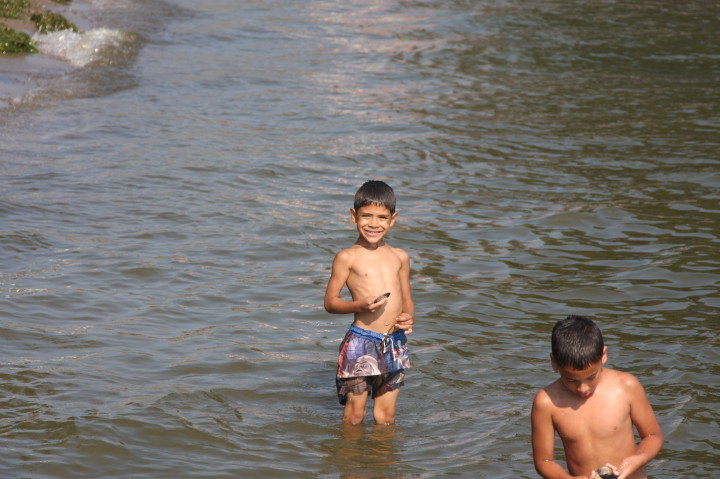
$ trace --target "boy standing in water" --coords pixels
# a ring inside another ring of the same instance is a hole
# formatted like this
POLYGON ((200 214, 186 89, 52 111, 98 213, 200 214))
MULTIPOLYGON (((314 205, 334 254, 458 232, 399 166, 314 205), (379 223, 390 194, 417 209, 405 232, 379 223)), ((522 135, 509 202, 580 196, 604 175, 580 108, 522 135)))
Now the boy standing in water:
POLYGON ((352 246, 337 253, 332 264, 332 271, 325 294, 324 307, 330 313, 345 314, 354 313, 354 321, 341 343, 336 382, 339 401, 344 405, 343 423, 359 424, 364 420, 369 395, 374 399, 373 414, 376 424, 394 424, 396 401, 404 379, 404 369, 409 367, 406 333, 411 333, 414 320, 414 304, 411 297, 409 256, 404 250, 390 246, 383 240, 396 221, 398 214, 395 210, 396 199, 392 188, 382 181, 368 181, 361 186, 355 195, 354 206, 350 211, 352 222, 356 225, 359 237, 352 246), (353 298, 350 302, 339 297, 345 285, 353 298))
POLYGON ((602 367, 607 360, 607 348, 604 344, 601 332, 595 323, 586 317, 573 315, 555 324, 552 333, 552 347, 551 360, 553 369, 560 374, 560 378, 536 394, 532 409, 532 440, 534 461, 537 472, 546 479, 597 479, 595 471, 602 466, 609 466, 619 479, 646 479, 644 466, 657 455, 663 444, 663 436, 652 408, 642 386, 632 374, 602 367), (569 475, 554 458, 555 430, 563 441, 569 475), (641 442, 636 444, 633 426, 637 429, 641 442))

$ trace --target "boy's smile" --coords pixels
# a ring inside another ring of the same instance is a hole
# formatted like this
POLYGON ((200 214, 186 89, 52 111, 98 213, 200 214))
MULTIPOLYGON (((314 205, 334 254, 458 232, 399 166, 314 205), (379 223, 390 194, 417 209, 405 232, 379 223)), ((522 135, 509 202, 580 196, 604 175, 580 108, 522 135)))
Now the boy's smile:
POLYGON ((372 246, 377 247, 385 236, 393 226, 398 213, 391 213, 387 207, 376 204, 371 204, 360 207, 357 211, 351 208, 351 214, 352 220, 357 226, 358 231, 360 235, 359 241, 368 246, 372 246))

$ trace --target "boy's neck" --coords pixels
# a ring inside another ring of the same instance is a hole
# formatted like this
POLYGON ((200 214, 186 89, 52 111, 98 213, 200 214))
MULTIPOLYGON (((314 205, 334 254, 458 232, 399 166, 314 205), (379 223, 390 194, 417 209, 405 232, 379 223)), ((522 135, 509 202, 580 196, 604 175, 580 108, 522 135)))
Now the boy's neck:
POLYGON ((386 245, 385 241, 383 239, 376 243, 369 243, 362 238, 362 237, 363 236, 359 237, 355 244, 356 245, 360 246, 368 250, 376 250, 381 247, 386 245))

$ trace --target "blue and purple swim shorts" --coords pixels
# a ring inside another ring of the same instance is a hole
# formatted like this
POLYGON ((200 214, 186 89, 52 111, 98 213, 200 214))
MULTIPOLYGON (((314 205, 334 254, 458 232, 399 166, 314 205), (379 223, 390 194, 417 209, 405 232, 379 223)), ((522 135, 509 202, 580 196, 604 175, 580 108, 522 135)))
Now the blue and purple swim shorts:
POLYGON ((385 335, 361 328, 353 324, 348 331, 340 345, 338 367, 336 378, 336 384, 340 403, 345 405, 347 393, 352 392, 357 394, 367 391, 374 398, 384 393, 398 388, 403 385, 404 377, 404 370, 410 367, 407 344, 407 340, 404 330, 399 330, 385 335))

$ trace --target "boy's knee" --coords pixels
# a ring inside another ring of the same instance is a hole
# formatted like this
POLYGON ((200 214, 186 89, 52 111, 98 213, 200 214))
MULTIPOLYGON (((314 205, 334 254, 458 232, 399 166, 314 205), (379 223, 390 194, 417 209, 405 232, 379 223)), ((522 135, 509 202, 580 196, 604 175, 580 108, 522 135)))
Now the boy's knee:
POLYGON ((375 407, 373 411, 374 420, 376 424, 381 425, 390 425, 395 423, 395 409, 394 405, 383 407, 375 407))
POLYGON ((355 425, 362 423, 365 417, 366 413, 366 409, 364 406, 362 409, 356 408, 350 408, 346 410, 343 416, 343 422, 355 425))
POLYGON ((367 397, 367 393, 358 395, 348 393, 347 401, 343 417, 343 422, 354 424, 358 424, 364 421, 366 413, 367 397))
POLYGON ((373 413, 376 424, 380 425, 393 424, 395 423, 396 402, 399 394, 399 389, 388 391, 376 397, 373 410, 373 413))
POLYGON ((374 418, 377 425, 391 425, 395 424, 395 415, 394 413, 390 414, 386 414, 382 413, 380 414, 376 414, 374 418))

